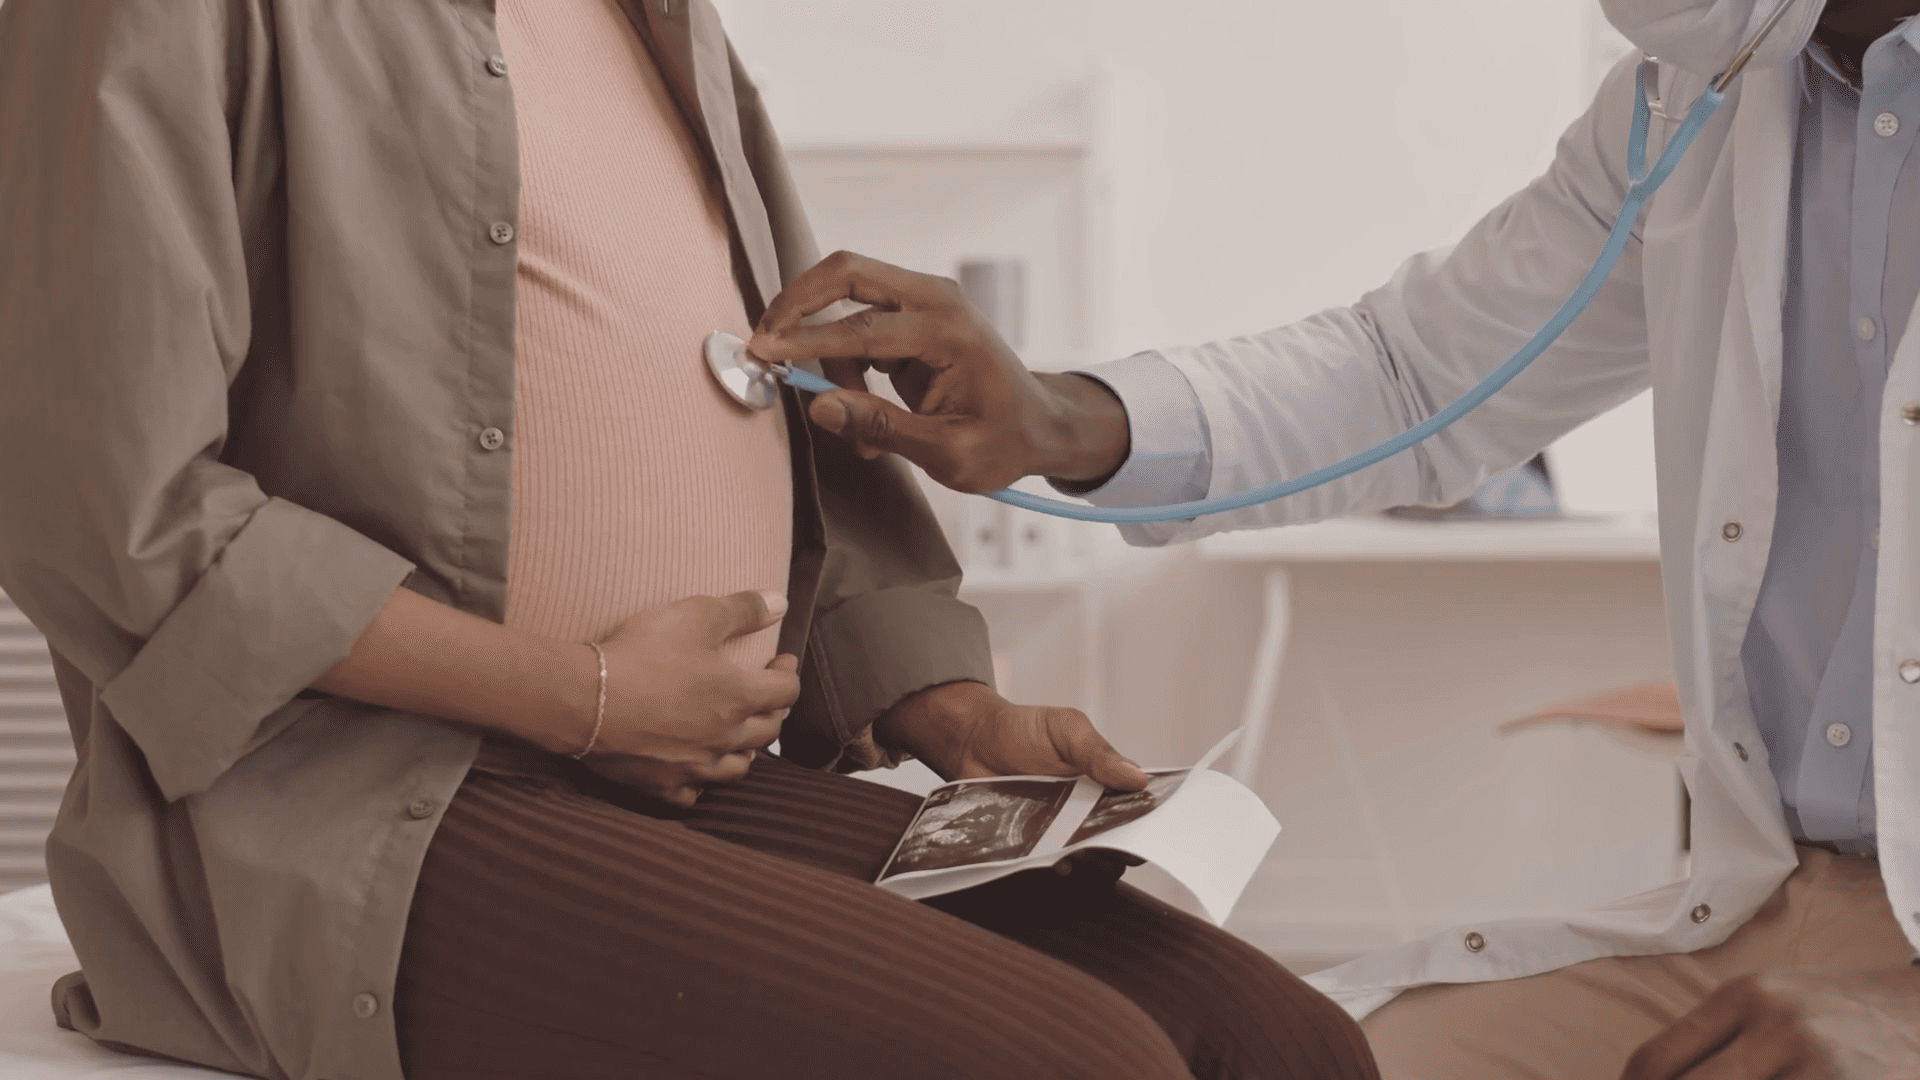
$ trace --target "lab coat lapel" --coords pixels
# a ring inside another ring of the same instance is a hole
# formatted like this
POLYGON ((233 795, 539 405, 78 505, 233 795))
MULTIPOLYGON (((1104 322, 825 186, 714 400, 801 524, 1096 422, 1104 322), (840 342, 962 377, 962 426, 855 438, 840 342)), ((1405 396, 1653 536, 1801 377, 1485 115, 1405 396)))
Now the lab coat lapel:
POLYGON ((731 51, 718 15, 708 0, 621 0, 630 18, 647 33, 662 75, 709 154, 722 183, 732 222, 762 309, 781 290, 779 257, 767 210, 743 145, 738 107, 734 92, 731 51))
POLYGON ((1748 71, 1743 77, 1731 134, 1735 175, 1734 212, 1738 258, 1744 290, 1743 301, 1772 424, 1778 417, 1784 346, 1783 320, 1793 167, 1798 125, 1799 68, 1792 64, 1748 71))

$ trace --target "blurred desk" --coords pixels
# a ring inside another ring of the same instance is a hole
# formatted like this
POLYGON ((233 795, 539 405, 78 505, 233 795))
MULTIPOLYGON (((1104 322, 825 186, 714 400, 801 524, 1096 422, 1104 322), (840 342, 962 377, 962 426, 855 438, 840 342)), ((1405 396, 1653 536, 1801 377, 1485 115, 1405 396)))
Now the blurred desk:
POLYGON ((1264 749, 1290 629, 1290 567, 1297 563, 1374 562, 1412 563, 1417 562, 1659 562, 1657 522, 1650 514, 1628 515, 1581 515, 1547 519, 1424 521, 1380 517, 1342 519, 1300 526, 1220 534, 1200 540, 1197 546, 1203 561, 1265 564, 1264 617, 1245 700, 1242 737, 1231 770, 1236 779, 1252 788, 1264 749))

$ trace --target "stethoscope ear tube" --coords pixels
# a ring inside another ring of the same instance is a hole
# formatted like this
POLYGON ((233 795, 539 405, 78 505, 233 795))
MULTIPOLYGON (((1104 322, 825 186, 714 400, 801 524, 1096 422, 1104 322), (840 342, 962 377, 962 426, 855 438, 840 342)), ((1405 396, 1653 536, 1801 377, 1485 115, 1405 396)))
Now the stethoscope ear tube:
POLYGON ((1593 267, 1563 307, 1518 353, 1460 399, 1404 433, 1360 454, 1301 476, 1243 492, 1161 507, 1103 508, 1041 497, 1009 489, 987 496, 1006 504, 1067 519, 1109 524, 1152 524, 1182 521, 1249 508, 1323 486, 1384 461, 1440 433, 1486 402, 1536 361, 1591 304, 1614 271, 1647 202, 1673 172, 1726 97, 1711 87, 1703 92, 1650 172, 1645 169, 1651 114, 1648 98, 1650 65, 1643 62, 1638 73, 1635 114, 1629 144, 1629 184, 1623 206, 1593 267))
POLYGON ((1726 70, 1713 82, 1712 91, 1723 95, 1732 82, 1748 65, 1760 47, 1774 31, 1798 0, 1783 0, 1745 45, 1738 50, 1726 70))
MULTIPOLYGON (((1636 102, 1628 155, 1629 182, 1623 206, 1593 267, 1559 311, 1518 353, 1457 401, 1402 434, 1361 453, 1293 479, 1242 492, 1160 507, 1102 508, 1005 489, 987 496, 1002 503, 1062 518, 1105 524, 1138 525, 1186 521, 1272 502, 1325 485, 1389 459, 1440 433, 1485 403, 1543 355, 1589 307, 1612 274, 1626 248, 1648 200, 1666 182, 1725 99, 1725 91, 1798 0, 1785 0, 1736 54, 1726 70, 1701 94, 1650 171, 1646 168, 1649 133, 1653 111, 1649 96, 1659 94, 1657 61, 1646 57, 1637 72, 1636 102)), ((731 334, 716 333, 707 340, 706 357, 715 377, 737 401, 755 408, 769 408, 778 398, 777 380, 815 393, 833 391, 836 385, 807 371, 761 364, 746 353, 744 343, 731 334)))

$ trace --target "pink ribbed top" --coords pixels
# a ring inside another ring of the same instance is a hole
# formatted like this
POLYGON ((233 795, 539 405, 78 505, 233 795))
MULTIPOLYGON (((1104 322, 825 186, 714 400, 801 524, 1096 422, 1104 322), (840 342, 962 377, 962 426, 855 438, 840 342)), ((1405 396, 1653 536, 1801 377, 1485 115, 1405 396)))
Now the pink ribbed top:
MULTIPOLYGON (((749 328, 731 266, 729 222, 708 165, 637 32, 614 0, 498 0, 497 27, 515 93, 521 160, 514 490, 506 622, 529 632, 582 642, 602 637, 635 612, 691 596, 786 588, 791 542, 792 484, 789 448, 780 409, 755 413, 736 404, 713 383, 703 363, 702 342, 715 329, 747 336, 749 328)), ((729 654, 744 664, 763 667, 774 655, 777 629, 735 642, 729 654)))

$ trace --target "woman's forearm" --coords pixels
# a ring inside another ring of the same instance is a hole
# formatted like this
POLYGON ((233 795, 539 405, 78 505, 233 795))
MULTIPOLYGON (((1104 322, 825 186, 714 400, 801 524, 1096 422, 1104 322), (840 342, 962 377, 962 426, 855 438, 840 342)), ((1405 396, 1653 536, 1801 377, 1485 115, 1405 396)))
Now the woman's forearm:
POLYGON ((377 705, 459 721, 510 734, 554 752, 570 752, 585 745, 593 727, 598 688, 596 657, 588 647, 520 632, 456 610, 404 588, 396 591, 344 660, 314 684, 316 690, 377 705))

